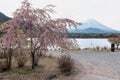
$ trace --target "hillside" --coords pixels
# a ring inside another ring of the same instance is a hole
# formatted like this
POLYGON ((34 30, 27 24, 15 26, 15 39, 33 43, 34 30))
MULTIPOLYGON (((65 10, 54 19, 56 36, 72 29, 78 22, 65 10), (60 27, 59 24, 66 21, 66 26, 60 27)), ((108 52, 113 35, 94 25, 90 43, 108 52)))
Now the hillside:
POLYGON ((1 12, 0 13, 0 23, 6 22, 7 21, 11 19, 11 18, 7 16, 1 12))

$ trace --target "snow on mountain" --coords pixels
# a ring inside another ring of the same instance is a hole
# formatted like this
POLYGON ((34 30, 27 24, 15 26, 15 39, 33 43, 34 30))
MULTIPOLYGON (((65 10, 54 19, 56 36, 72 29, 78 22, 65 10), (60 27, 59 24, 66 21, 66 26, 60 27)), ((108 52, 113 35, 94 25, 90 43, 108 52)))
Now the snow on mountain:
POLYGON ((93 19, 89 19, 89 20, 83 23, 81 24, 83 25, 79 25, 78 24, 77 29, 73 28, 73 27, 69 29, 68 30, 69 33, 120 33, 120 31, 115 30, 108 27, 104 25, 93 19))

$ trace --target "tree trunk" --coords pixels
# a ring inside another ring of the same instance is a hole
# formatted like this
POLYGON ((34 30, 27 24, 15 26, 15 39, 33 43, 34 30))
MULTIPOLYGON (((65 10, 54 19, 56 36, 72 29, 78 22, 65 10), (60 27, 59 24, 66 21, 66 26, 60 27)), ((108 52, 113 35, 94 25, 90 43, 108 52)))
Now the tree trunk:
POLYGON ((35 67, 35 50, 33 48, 33 38, 31 37, 30 39, 31 43, 30 50, 31 48, 31 52, 32 62, 32 69, 36 68, 35 67))
POLYGON ((12 49, 10 47, 8 55, 8 69, 11 69, 12 59, 12 49))
POLYGON ((32 69, 36 68, 35 67, 35 51, 31 51, 32 63, 32 69))
POLYGON ((115 52, 115 44, 111 44, 111 52, 115 52))

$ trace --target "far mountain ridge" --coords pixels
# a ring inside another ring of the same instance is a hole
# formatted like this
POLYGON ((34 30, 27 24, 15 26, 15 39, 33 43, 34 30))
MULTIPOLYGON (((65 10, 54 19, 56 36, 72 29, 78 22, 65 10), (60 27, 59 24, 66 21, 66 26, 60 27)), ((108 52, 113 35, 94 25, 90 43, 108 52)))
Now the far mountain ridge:
POLYGON ((0 12, 0 23, 6 22, 7 21, 11 19, 11 18, 5 15, 4 13, 0 12))

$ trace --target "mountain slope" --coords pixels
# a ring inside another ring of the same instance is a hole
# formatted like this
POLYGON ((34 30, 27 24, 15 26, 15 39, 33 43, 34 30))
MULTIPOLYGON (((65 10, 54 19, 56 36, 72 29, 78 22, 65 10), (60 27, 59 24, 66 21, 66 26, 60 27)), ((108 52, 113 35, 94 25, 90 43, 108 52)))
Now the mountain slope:
POLYGON ((84 29, 79 32, 80 33, 104 33, 106 32, 100 29, 94 28, 86 28, 88 29, 84 29))
POLYGON ((0 23, 6 22, 7 21, 11 19, 12 18, 8 17, 1 12, 0 13, 0 23))
POLYGON ((68 29, 68 32, 71 33, 120 33, 120 31, 115 30, 108 27, 104 25, 93 19, 91 19, 85 22, 81 25, 79 25, 77 26, 77 30, 75 30, 75 28, 68 29))

